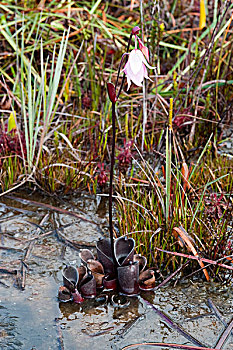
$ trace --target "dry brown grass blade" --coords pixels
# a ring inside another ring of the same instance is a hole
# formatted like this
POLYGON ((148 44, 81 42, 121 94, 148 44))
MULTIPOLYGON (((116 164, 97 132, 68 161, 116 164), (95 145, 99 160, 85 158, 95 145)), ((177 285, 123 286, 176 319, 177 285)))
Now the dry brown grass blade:
POLYGON ((11 88, 8 88, 7 84, 3 83, 0 81, 0 85, 6 90, 9 97, 13 99, 19 108, 21 108, 21 105, 17 98, 16 98, 10 89, 11 88))
POLYGON ((199 27, 196 27, 192 28, 188 28, 178 29, 166 31, 166 34, 173 34, 185 32, 189 32, 203 30, 199 27))
MULTIPOLYGON (((175 227, 174 229, 173 227, 173 232, 174 236, 178 239, 182 247, 184 242, 188 250, 192 252, 194 256, 199 257, 199 256, 196 250, 190 240, 184 229, 182 228, 175 227)), ((204 263, 200 260, 198 260, 199 265, 203 268, 203 271, 205 275, 207 281, 211 280, 207 271, 204 267, 205 267, 204 263)))
POLYGON ((182 166, 181 172, 183 177, 183 184, 184 182, 183 186, 182 197, 182 202, 184 206, 185 192, 186 194, 186 189, 187 187, 189 191, 191 187, 189 181, 188 182, 190 172, 187 164, 185 161, 183 161, 182 166))
MULTIPOLYGON (((77 30, 69 34, 68 37, 70 38, 77 35, 78 34, 83 31, 84 28, 88 26, 86 25, 77 30)), ((62 41, 62 36, 61 38, 54 40, 54 43, 57 43, 62 41)), ((67 37, 68 36, 65 36, 65 40, 67 37)))
POLYGON ((86 8, 76 7, 78 8, 72 7, 71 8, 67 8, 55 9, 52 11, 55 13, 60 13, 72 11, 73 12, 84 12, 89 13, 87 9, 86 8))
MULTIPOLYGON (((166 250, 156 247, 155 248, 155 249, 164 253, 171 254, 171 255, 183 257, 187 259, 197 260, 203 262, 205 262, 210 265, 217 265, 217 266, 225 268, 229 270, 233 270, 233 267, 225 264, 219 263, 222 259, 217 260, 217 261, 204 258, 198 257, 200 256, 195 256, 182 253, 174 252, 166 250)), ((228 260, 233 258, 227 257, 223 257, 226 259, 228 258, 228 260)), ((204 267, 201 269, 205 269, 205 265, 204 267)))

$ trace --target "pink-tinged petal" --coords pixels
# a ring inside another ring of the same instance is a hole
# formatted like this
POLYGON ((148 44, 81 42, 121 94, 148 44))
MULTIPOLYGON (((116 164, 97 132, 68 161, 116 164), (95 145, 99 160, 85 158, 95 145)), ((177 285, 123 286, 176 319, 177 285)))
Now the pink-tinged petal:
POLYGON ((133 73, 133 74, 137 74, 140 70, 142 66, 142 58, 144 58, 143 55, 140 50, 136 49, 132 50, 129 56, 129 60, 128 61, 130 66, 133 73))
POLYGON ((128 91, 131 85, 131 81, 128 73, 127 68, 126 68, 123 70, 125 74, 126 74, 128 87, 127 90, 128 91))
POLYGON ((142 52, 145 56, 148 61, 149 61, 149 52, 148 48, 144 46, 144 48, 143 46, 141 50, 142 52))
POLYGON ((125 71, 126 71, 129 65, 129 60, 128 60, 124 67, 122 71, 126 73, 125 71))
POLYGON ((147 70, 144 64, 143 63, 144 73, 144 78, 149 79, 152 83, 153 81, 148 75, 147 70))
POLYGON ((140 50, 136 49, 135 49, 129 54, 129 58, 123 70, 124 73, 126 74, 128 87, 127 89, 128 91, 131 85, 131 80, 135 85, 140 86, 142 86, 142 83, 144 78, 148 79, 152 81, 148 76, 147 70, 146 67, 154 69, 156 67, 151 67, 148 63, 140 50))
POLYGON ((127 70, 127 77, 129 77, 129 78, 134 84, 138 86, 142 86, 142 82, 144 77, 144 73, 143 66, 141 66, 141 68, 137 74, 134 74, 132 70, 131 71, 131 66, 129 66, 127 70))
POLYGON ((142 40, 138 37, 137 37, 139 45, 140 51, 142 47, 144 47, 142 40))
POLYGON ((140 49, 146 58, 149 63, 149 51, 147 47, 143 45, 143 43, 140 38, 138 38, 139 46, 140 49))
POLYGON ((126 74, 128 87, 127 90, 128 91, 131 85, 131 81, 128 73, 129 67, 130 67, 129 62, 127 62, 123 70, 124 73, 126 74))
POLYGON ((142 61, 148 68, 152 69, 156 69, 156 67, 154 67, 150 66, 146 59, 143 57, 143 61, 142 61))
POLYGON ((144 78, 148 79, 149 78, 148 75, 147 70, 144 64, 143 63, 144 77, 144 78))
POLYGON ((128 91, 131 85, 131 81, 128 75, 127 76, 127 82, 128 86, 127 91, 128 91))

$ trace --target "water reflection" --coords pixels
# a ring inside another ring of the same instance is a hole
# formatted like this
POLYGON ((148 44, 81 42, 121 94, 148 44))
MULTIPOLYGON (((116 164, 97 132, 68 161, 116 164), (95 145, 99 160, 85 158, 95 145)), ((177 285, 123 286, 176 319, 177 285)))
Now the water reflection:
POLYGON ((86 299, 80 304, 76 304, 70 301, 68 302, 59 302, 59 308, 61 313, 60 320, 65 319, 69 320, 74 318, 70 315, 76 315, 80 313, 87 316, 96 315, 110 313, 112 314, 113 319, 119 319, 125 322, 129 320, 133 314, 136 318, 141 315, 139 311, 139 306, 141 306, 141 302, 139 301, 138 297, 129 297, 121 296, 111 293, 103 294, 108 297, 101 299, 101 295, 94 299, 86 299), (118 307, 117 302, 115 304, 111 301, 116 297, 115 299, 119 299, 123 306, 118 307))

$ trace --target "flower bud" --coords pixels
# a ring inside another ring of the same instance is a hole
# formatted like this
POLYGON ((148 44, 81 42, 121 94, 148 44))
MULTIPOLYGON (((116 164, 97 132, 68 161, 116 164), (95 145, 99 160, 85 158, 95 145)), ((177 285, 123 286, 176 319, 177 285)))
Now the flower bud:
POLYGON ((110 82, 107 83, 108 94, 110 99, 112 103, 115 103, 117 101, 115 88, 113 84, 110 82))
POLYGON ((138 26, 135 26, 132 30, 132 34, 135 35, 137 35, 139 33, 140 29, 138 26))
POLYGON ((149 63, 149 51, 147 47, 143 45, 143 43, 140 38, 138 38, 139 46, 140 49, 146 58, 149 63))

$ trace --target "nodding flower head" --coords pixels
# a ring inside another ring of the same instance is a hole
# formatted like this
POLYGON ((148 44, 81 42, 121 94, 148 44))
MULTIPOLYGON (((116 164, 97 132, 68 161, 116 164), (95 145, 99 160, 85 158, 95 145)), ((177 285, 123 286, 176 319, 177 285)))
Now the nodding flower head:
MULTIPOLYGON (((140 86, 142 86, 142 83, 144 78, 152 80, 148 77, 147 70, 146 66, 147 67, 151 69, 155 69, 155 67, 150 66, 146 59, 148 57, 149 59, 149 53, 145 49, 149 50, 144 46, 143 46, 144 50, 142 53, 142 51, 138 49, 134 49, 130 52, 128 60, 123 70, 126 75, 127 78, 128 88, 127 90, 129 90, 131 84, 131 80, 135 85, 140 86), (146 58, 144 56, 145 54, 146 58)), ((142 43, 141 41, 141 45, 144 45, 142 43)), ((140 46, 140 41, 139 44, 140 46)))

